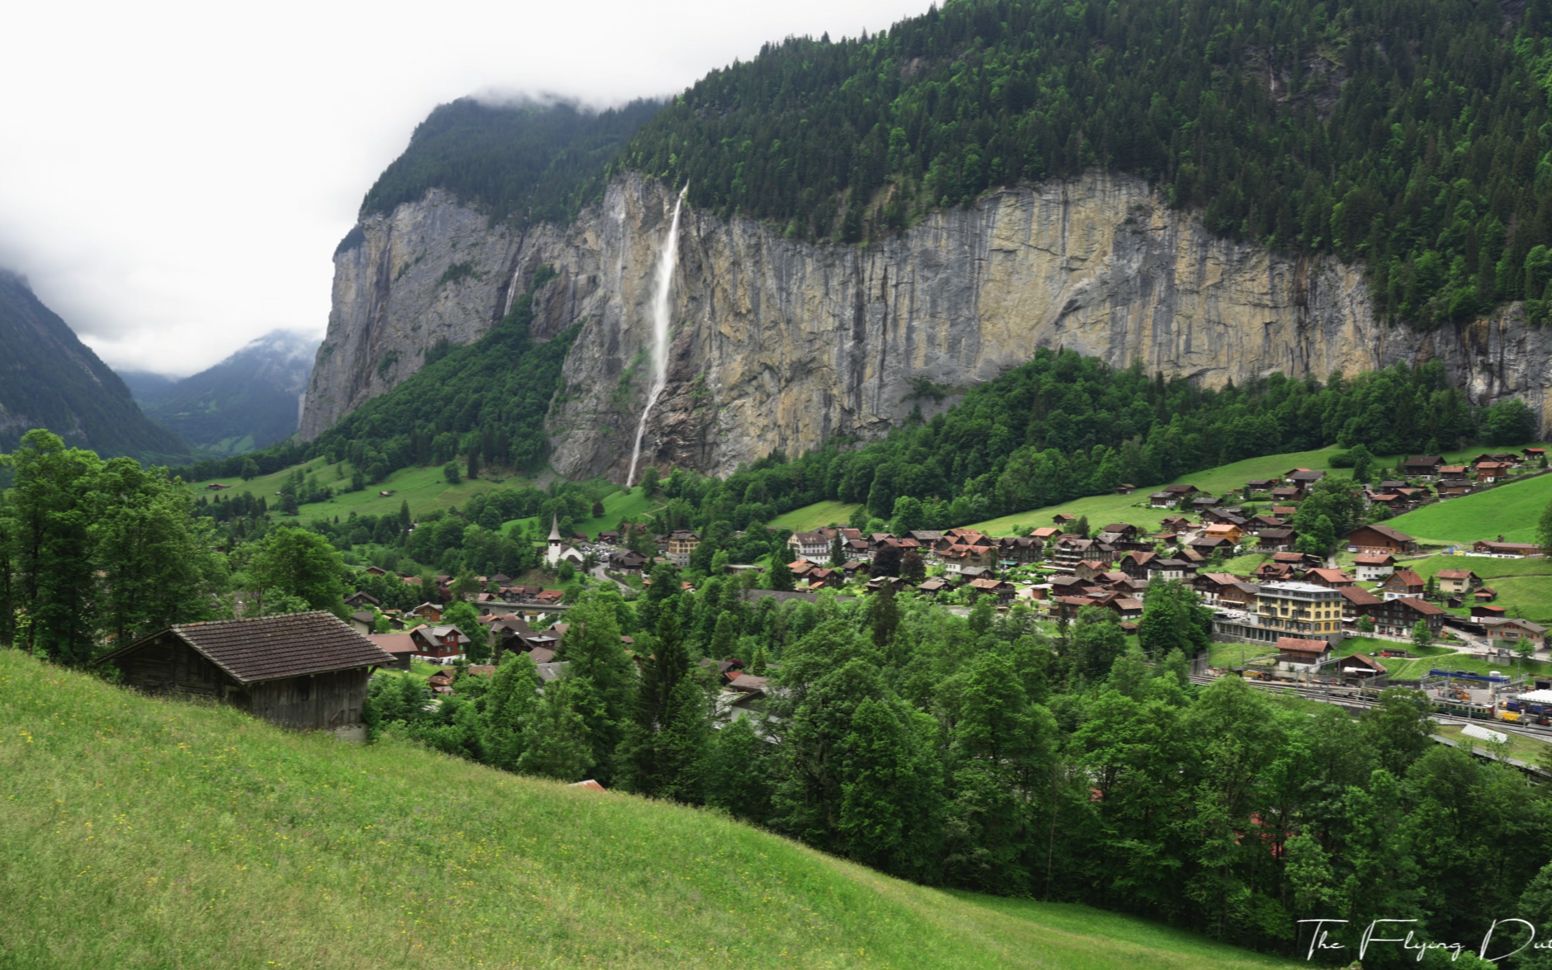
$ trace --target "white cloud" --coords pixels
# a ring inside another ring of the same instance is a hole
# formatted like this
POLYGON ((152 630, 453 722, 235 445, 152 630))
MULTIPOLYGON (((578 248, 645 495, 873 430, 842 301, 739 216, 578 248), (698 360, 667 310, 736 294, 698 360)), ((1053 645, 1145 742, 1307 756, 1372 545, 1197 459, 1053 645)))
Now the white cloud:
POLYGON ((351 226, 361 197, 380 171, 403 149, 414 126, 437 104, 478 91, 551 91, 603 104, 678 91, 714 67, 754 56, 763 42, 826 32, 836 38, 876 31, 925 9, 926 0, 792 0, 779 4, 593 2, 544 4, 455 0, 441 3, 283 1, 240 7, 205 3, 56 3, 18 4, 6 13, 7 49, 0 68, 0 262, 27 274, 38 294, 113 366, 186 374, 210 365, 265 331, 282 328, 322 334, 328 314, 333 247, 351 226))

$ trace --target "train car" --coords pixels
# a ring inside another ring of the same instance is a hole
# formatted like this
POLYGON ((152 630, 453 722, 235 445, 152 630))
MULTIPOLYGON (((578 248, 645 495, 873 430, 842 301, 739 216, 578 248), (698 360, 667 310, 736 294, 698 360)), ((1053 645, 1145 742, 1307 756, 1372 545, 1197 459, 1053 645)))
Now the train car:
POLYGON ((1520 721, 1522 716, 1519 711, 1505 709, 1499 711, 1497 715, 1498 719, 1507 722, 1516 723, 1520 721))

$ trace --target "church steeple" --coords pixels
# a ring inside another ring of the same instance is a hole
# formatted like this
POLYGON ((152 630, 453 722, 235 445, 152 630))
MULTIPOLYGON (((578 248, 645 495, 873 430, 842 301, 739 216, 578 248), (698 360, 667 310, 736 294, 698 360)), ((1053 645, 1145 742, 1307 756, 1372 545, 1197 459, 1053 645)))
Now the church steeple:
POLYGON ((563 541, 558 529, 558 515, 552 512, 552 527, 549 535, 546 556, 546 563, 552 568, 558 565, 563 549, 563 541))

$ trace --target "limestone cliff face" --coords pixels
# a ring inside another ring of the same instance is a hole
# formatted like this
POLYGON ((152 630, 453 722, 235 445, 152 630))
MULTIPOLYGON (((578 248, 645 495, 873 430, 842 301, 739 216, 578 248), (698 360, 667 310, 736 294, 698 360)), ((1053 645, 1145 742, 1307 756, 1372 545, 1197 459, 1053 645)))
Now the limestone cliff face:
MULTIPOLYGON (((878 436, 917 407, 932 412, 923 389, 958 391, 1026 360, 1040 347, 1066 347, 1113 363, 1184 375, 1212 386, 1274 372, 1321 377, 1438 356, 1478 401, 1519 394, 1548 422, 1552 335, 1526 328, 1515 307, 1459 329, 1425 335, 1379 325, 1359 269, 1326 259, 1285 257, 1211 235, 1193 215, 1172 210, 1140 180, 1095 175, 990 194, 973 207, 939 212, 903 235, 866 247, 817 245, 784 239, 768 225, 744 219, 721 220, 686 207, 680 235, 668 387, 649 421, 642 461, 722 473, 779 448, 796 455, 838 435, 878 436)), ((489 329, 511 297, 544 264, 559 272, 539 293, 536 332, 545 336, 582 321, 549 416, 555 466, 562 474, 623 477, 648 384, 652 277, 673 202, 673 188, 624 175, 570 227, 540 226, 521 233, 487 226, 482 217, 438 194, 363 224, 361 243, 337 255, 334 309, 304 410, 302 434, 313 437, 357 405, 411 374, 437 339, 465 342, 489 329)))

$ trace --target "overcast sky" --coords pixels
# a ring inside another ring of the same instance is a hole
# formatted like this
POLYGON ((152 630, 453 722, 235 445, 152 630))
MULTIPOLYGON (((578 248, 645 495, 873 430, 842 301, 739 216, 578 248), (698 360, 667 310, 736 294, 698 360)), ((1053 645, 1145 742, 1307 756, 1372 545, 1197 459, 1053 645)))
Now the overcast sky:
POLYGON ((265 331, 290 328, 322 337, 329 307, 333 247, 350 228, 364 191, 405 145, 414 126, 437 104, 477 92, 555 92, 605 104, 680 90, 711 69, 756 54, 762 42, 796 34, 854 36, 926 10, 929 0, 784 0, 778 3, 678 2, 349 2, 284 0, 260 4, 76 2, 54 0, 8 6, 0 81, 0 264, 27 274, 37 294, 114 368, 187 374, 209 366, 265 331))

